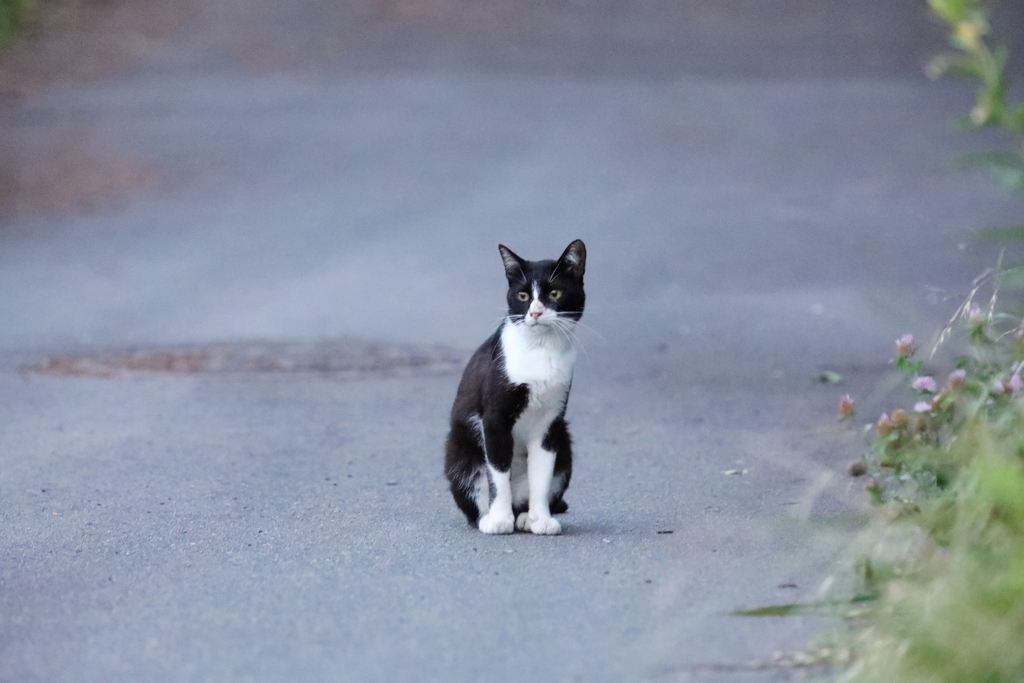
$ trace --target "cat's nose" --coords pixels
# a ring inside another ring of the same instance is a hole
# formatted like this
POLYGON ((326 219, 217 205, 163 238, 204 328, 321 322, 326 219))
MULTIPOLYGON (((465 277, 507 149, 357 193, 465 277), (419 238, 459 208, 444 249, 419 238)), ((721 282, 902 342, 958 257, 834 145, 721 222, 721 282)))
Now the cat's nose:
POLYGON ((542 315, 543 311, 539 310, 531 310, 529 313, 530 316, 536 320, 542 315))

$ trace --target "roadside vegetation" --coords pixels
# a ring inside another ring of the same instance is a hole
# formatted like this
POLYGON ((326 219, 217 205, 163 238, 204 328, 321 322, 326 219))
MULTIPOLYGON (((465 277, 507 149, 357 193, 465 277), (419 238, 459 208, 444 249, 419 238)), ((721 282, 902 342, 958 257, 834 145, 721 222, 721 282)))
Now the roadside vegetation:
POLYGON ((29 22, 35 6, 34 0, 0 0, 0 48, 5 47, 13 42, 29 22))
MULTIPOLYGON (((1002 256, 993 269, 981 275, 934 343, 920 350, 911 334, 896 340, 895 363, 907 386, 907 404, 884 413, 872 426, 872 444, 863 461, 852 466, 851 473, 864 476, 877 513, 856 561, 854 585, 841 605, 848 631, 810 662, 831 662, 844 668, 837 678, 844 683, 986 682, 1024 681, 1024 379, 1024 298, 1024 266, 1004 267, 1002 256), (967 351, 948 368, 925 371, 940 344, 967 351)), ((981 84, 973 110, 961 122, 966 126, 997 126, 1009 133, 1007 149, 964 156, 954 162, 960 168, 986 167, 1010 191, 1024 193, 1024 103, 1010 101, 1005 49, 988 46, 988 11, 981 0, 929 0, 932 12, 949 26, 954 53, 935 59, 929 70, 932 76, 956 74, 974 77, 981 84)), ((856 413, 853 398, 843 397, 839 414, 848 420, 856 413)), ((1024 225, 994 230, 1000 237, 1024 237, 1024 225)))
POLYGON ((972 348, 943 379, 923 373, 911 335, 898 339, 897 359, 916 398, 913 405, 882 415, 874 426, 876 437, 863 465, 869 479, 867 489, 877 506, 878 518, 856 567, 858 608, 845 614, 855 635, 851 639, 852 667, 839 679, 845 682, 983 681, 993 683, 1024 680, 1024 545, 1024 384, 1020 375, 1024 361, 1024 327, 1019 316, 998 312, 998 271, 985 278, 993 290, 986 307, 968 300, 945 332, 966 339, 972 348))

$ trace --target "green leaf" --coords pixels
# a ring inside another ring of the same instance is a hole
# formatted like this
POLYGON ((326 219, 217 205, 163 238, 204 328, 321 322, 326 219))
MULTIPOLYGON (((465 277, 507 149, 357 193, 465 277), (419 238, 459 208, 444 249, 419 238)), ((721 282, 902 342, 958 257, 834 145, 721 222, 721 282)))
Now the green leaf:
POLYGON ((796 603, 792 604, 768 606, 764 607, 746 610, 735 610, 729 614, 736 616, 750 616, 754 617, 769 616, 790 616, 809 606, 796 603))
POLYGON ((918 373, 923 369, 924 361, 911 361, 906 358, 898 358, 896 362, 896 366, 898 370, 914 373, 918 373))
POLYGON ((982 126, 974 122, 970 116, 962 116, 956 118, 955 122, 958 127, 964 129, 974 129, 982 127, 982 126))
POLYGON ((992 170, 993 173, 1006 190, 1016 193, 1024 193, 1024 169, 1003 169, 997 168, 992 170))
POLYGON ((1006 127, 1018 136, 1024 135, 1024 103, 1018 103, 1017 107, 1007 112, 1004 117, 1006 127))
POLYGON ((1003 289, 1014 290, 1024 290, 1024 266, 1019 266, 1002 271, 998 275, 998 286, 1003 289))
POLYGON ((1015 192, 1024 192, 1024 156, 1017 152, 1001 151, 988 151, 961 155, 953 159, 950 163, 951 168, 958 170, 981 168, 987 168, 1008 191, 1015 192))
POLYGON ((948 23, 953 24, 966 20, 972 10, 977 11, 978 4, 977 0, 928 0, 928 4, 933 12, 948 23))
POLYGON ((1018 171, 1024 171, 1024 157, 1020 154, 1014 152, 1000 151, 988 151, 960 155, 954 158, 950 163, 951 168, 958 170, 981 168, 987 168, 1010 169, 1018 171))
POLYGON ((36 0, 0 0, 0 47, 5 47, 13 43, 20 33, 35 20, 38 10, 36 0))
POLYGON ((1024 240, 1024 225, 1009 226, 996 228, 987 228, 976 231, 975 235, 978 240, 987 242, 1015 240, 1024 240))
POLYGON ((974 55, 965 55, 954 53, 947 53, 934 58, 926 65, 926 72, 929 77, 934 79, 946 76, 967 77, 974 77, 983 80, 984 68, 974 55))
POLYGON ((824 610, 830 610, 848 605, 874 601, 878 599, 878 594, 874 592, 863 592, 855 595, 848 600, 830 600, 805 603, 796 603, 765 606, 758 608, 743 610, 735 610, 729 613, 734 616, 749 616, 753 617, 776 616, 787 616, 814 613, 818 613, 824 610))

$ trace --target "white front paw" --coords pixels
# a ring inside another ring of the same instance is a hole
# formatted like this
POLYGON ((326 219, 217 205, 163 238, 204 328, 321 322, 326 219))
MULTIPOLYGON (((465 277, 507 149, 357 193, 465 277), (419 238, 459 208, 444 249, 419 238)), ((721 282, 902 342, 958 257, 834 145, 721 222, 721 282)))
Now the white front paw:
POLYGON ((561 533, 561 527, 558 521, 551 517, 532 519, 527 520, 525 528, 535 534, 542 535, 556 535, 561 533))
POLYGON ((515 518, 511 512, 505 513, 497 513, 493 511, 479 519, 478 527, 481 532, 488 534, 508 534, 512 533, 515 527, 515 518))

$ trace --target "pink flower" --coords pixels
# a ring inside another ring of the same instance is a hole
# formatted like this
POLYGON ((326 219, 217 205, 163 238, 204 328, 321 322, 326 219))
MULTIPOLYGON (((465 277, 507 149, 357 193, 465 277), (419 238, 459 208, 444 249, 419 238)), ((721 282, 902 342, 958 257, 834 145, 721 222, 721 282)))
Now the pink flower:
POLYGON ((972 304, 968 311, 968 327, 973 330, 981 330, 986 324, 988 322, 986 317, 979 306, 975 304, 972 304))
POLYGON ((856 403, 850 395, 845 395, 839 400, 838 412, 840 417, 844 419, 851 417, 856 414, 856 403))
POLYGON ((890 434, 893 430, 897 428, 896 422, 892 420, 887 413, 882 413, 876 424, 876 429, 880 437, 884 438, 890 434))
POLYGON ((966 379, 967 373, 965 369, 958 369, 952 372, 951 372, 947 380, 947 383, 950 389, 955 389, 962 385, 966 379))
POLYGON ((896 340, 896 352, 897 358, 904 359, 911 357, 915 353, 916 349, 913 334, 905 334, 896 340))
POLYGON ((937 390, 937 386, 935 380, 930 376, 919 376, 912 384, 912 389, 920 392, 929 393, 935 393, 937 390))
POLYGON ((933 407, 931 402, 927 401, 919 401, 914 406, 914 411, 918 413, 924 413, 931 412, 933 407))
POLYGON ((1009 380, 1008 385, 1011 391, 1015 396, 1019 394, 1024 386, 1024 381, 1022 381, 1018 370, 1009 380))

